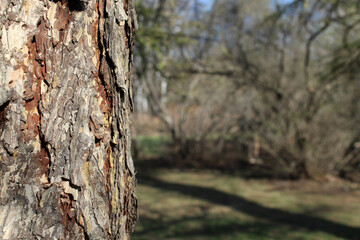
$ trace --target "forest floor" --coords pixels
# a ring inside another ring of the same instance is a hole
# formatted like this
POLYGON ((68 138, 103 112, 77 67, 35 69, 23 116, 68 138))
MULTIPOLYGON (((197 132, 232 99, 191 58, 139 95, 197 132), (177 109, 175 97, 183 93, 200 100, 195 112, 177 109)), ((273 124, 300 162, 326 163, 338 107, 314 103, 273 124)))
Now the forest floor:
POLYGON ((138 178, 137 194, 139 201, 139 220, 136 226, 132 239, 136 240, 169 239, 225 239, 256 240, 260 239, 289 240, 311 240, 360 239, 360 185, 335 178, 329 178, 321 182, 317 181, 301 180, 296 181, 263 179, 247 179, 233 175, 229 175, 214 171, 187 171, 158 169, 139 173, 138 178))

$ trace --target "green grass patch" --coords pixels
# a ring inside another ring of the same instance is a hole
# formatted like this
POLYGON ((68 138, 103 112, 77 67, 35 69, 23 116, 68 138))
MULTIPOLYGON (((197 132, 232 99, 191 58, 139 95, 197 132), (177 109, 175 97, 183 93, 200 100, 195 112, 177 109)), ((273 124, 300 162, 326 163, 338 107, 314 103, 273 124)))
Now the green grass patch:
POLYGON ((138 240, 147 239, 247 239, 252 240, 259 239, 290 240, 288 239, 310 240, 360 239, 360 188, 345 182, 333 184, 324 184, 307 181, 292 181, 246 180, 235 176, 223 175, 217 172, 171 171, 160 170, 152 172, 150 177, 139 177, 137 192, 140 207, 139 211, 140 219, 137 225, 132 239, 138 240), (345 186, 352 191, 347 192, 341 191, 345 186))
POLYGON ((139 135, 137 136, 136 137, 136 145, 138 152, 141 156, 150 158, 155 157, 157 157, 165 155, 169 148, 170 142, 170 138, 166 136, 158 135, 152 135, 148 136, 144 135, 139 135))

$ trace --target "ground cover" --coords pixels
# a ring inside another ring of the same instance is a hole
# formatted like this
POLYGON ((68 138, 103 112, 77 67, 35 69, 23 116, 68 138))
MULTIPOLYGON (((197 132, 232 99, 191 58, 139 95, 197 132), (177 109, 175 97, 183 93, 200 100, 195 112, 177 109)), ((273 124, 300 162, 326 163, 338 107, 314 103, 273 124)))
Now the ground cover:
POLYGON ((254 179, 245 179, 238 176, 224 174, 216 171, 166 170, 157 169, 140 173, 137 190, 140 217, 133 236, 134 240, 151 239, 242 239, 246 240, 265 239, 279 240, 283 239, 310 240, 360 239, 360 185, 335 178, 329 178, 322 181, 300 180, 296 181, 284 180, 254 179))

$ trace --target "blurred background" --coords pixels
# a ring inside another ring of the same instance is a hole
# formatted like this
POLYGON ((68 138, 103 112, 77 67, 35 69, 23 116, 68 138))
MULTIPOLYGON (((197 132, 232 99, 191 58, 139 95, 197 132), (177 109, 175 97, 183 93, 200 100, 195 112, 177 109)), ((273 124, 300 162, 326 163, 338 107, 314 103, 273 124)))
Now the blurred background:
POLYGON ((135 50, 134 108, 132 153, 137 170, 140 219, 132 239, 345 239, 360 240, 360 0, 136 0, 136 8, 139 26, 135 50))

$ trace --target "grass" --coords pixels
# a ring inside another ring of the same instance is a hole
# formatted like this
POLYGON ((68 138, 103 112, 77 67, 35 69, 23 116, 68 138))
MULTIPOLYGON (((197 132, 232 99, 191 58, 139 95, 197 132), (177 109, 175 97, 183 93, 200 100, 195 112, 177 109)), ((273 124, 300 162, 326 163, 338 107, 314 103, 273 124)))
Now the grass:
POLYGON ((138 148, 138 151, 142 153, 140 154, 149 158, 161 156, 165 154, 169 145, 170 141, 169 137, 160 135, 155 135, 149 136, 143 135, 140 135, 136 136, 136 144, 138 148))
POLYGON ((246 240, 267 239, 279 240, 283 239, 312 240, 360 239, 360 188, 355 184, 339 180, 328 182, 264 180, 249 180, 234 176, 225 175, 215 172, 211 172, 163 170, 154 170, 149 174, 139 177, 137 192, 140 209, 139 208, 140 219, 136 227, 132 239, 136 240, 155 239, 242 239, 246 240))

